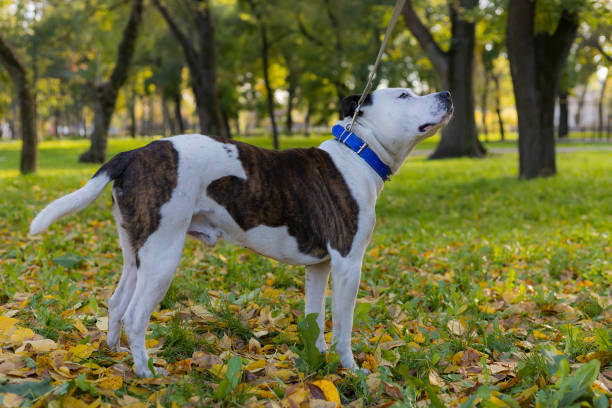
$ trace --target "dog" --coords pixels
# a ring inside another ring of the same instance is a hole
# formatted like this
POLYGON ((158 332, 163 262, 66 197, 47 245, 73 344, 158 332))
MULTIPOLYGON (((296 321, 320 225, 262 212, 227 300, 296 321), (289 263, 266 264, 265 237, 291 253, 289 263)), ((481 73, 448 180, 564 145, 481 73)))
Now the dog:
POLYGON ((108 346, 119 351, 122 325, 128 340, 136 374, 142 377, 151 376, 145 344, 145 333, 152 312, 165 295, 177 268, 187 233, 211 246, 223 239, 284 263, 306 266, 305 295, 305 315, 316 313, 320 332, 316 345, 321 352, 328 350, 324 337, 325 293, 331 270, 333 342, 343 368, 358 369, 351 350, 351 337, 354 309, 360 280, 362 261, 375 224, 375 204, 386 179, 397 171, 418 142, 432 135, 448 121, 454 111, 449 91, 419 96, 405 87, 375 90, 367 96, 350 131, 345 130, 358 107, 359 95, 348 96, 341 104, 343 117, 332 130, 336 138, 324 142, 317 148, 276 151, 259 148, 245 143, 197 134, 180 135, 155 141, 141 148, 118 154, 100 168, 83 187, 49 204, 31 223, 30 235, 41 233, 53 222, 64 215, 81 210, 93 202, 112 180, 113 210, 124 261, 122 274, 117 287, 109 301, 108 346))

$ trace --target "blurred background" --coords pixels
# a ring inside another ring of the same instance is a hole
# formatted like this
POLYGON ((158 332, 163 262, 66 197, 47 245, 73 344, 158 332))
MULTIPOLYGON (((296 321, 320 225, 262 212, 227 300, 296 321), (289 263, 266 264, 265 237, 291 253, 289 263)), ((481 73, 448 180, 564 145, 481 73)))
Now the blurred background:
MULTIPOLYGON (((23 140, 21 172, 34 171, 36 163, 35 141, 68 138, 91 138, 91 147, 79 157, 82 162, 103 162, 106 158, 106 137, 165 136, 187 132, 198 132, 225 137, 264 137, 278 147, 278 138, 328 134, 330 125, 339 118, 339 103, 344 97, 362 91, 391 16, 395 1, 314 0, 310 1, 272 0, 46 0, 42 1, 0 1, 0 138, 23 140)), ((431 157, 484 156, 487 142, 528 140, 521 151, 521 176, 528 177, 555 173, 554 159, 542 159, 558 140, 609 142, 612 128, 612 99, 610 87, 612 3, 607 0, 415 0, 406 2, 375 79, 374 87, 409 87, 422 94, 450 88, 457 108, 455 118, 433 145, 431 157), (531 170, 528 161, 540 163, 531 170)))

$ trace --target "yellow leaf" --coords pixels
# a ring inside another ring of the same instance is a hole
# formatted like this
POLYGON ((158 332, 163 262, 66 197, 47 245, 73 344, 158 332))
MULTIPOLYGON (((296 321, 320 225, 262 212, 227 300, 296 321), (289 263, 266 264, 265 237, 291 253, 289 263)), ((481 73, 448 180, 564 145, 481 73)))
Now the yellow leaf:
POLYGON ((288 382, 291 378, 297 377, 297 373, 289 369, 280 369, 275 372, 273 374, 284 382, 288 382))
POLYGON ((381 336, 377 336, 373 337, 370 339, 370 343, 382 343, 390 341, 393 341, 393 337, 392 339, 388 334, 384 334, 381 336))
POLYGON ((378 247, 376 247, 369 251, 369 256, 376 258, 380 255, 380 251, 378 247))
POLYGON ((447 327, 451 333, 452 334, 456 336, 462 336, 466 334, 467 330, 467 329, 462 321, 455 319, 448 321, 447 327))
POLYGON ((17 394, 11 393, 4 393, 6 394, 2 394, 2 407, 11 408, 15 408, 19 407, 22 403, 23 402, 23 398, 17 394))
POLYGON ((21 343, 26 340, 32 339, 35 335, 35 334, 31 329, 27 328, 18 328, 11 334, 10 341, 10 342, 15 343, 21 343))
POLYGON ((83 335, 87 334, 88 331, 84 324, 83 324, 81 320, 78 319, 74 321, 74 325, 77 330, 83 335))
POLYGON ((533 332, 533 336, 535 340, 549 340, 550 338, 548 335, 538 330, 534 330, 533 332))
POLYGON ((307 401, 308 395, 307 391, 302 387, 298 387, 294 392, 287 396, 283 402, 283 406, 287 406, 301 407, 303 402, 307 401), (289 404, 285 405, 284 403, 286 399, 289 404))
POLYGON ((14 318, 2 315, 0 315, 0 335, 2 335, 12 328, 19 320, 14 318))
POLYGON ((118 376, 110 376, 104 378, 98 382, 98 385, 102 388, 106 390, 113 390, 113 391, 117 390, 121 388, 123 384, 123 380, 122 377, 118 376))
POLYGON ((87 408, 96 408, 100 406, 102 402, 101 398, 98 398, 88 405, 87 404, 87 408))
POLYGON ((69 348, 68 352, 72 354, 72 361, 79 362, 88 358, 93 352, 97 350, 97 345, 85 344, 80 344, 69 348))
POLYGON ((531 399, 531 397, 538 391, 538 387, 539 386, 536 385, 524 390, 518 395, 515 398, 519 404, 526 402, 531 399))
POLYGON ((420 331, 416 331, 418 332, 414 335, 414 341, 418 343, 424 343, 426 339, 425 338, 420 331))
POLYGON ((146 347, 148 348, 152 348, 158 345, 159 343, 160 342, 156 339, 146 339, 145 344, 146 347))
POLYGON ((87 404, 86 403, 75 398, 71 396, 67 395, 62 400, 62 404, 60 405, 64 408, 87 408, 87 404))
POLYGON ((41 353, 57 349, 57 344, 53 340, 49 339, 43 339, 41 340, 26 340, 21 347, 18 348, 15 352, 16 354, 25 353, 26 349, 31 350, 36 353, 41 353))
POLYGON ((597 352, 592 352, 585 355, 578 356, 577 359, 580 362, 585 363, 590 361, 596 359, 600 361, 602 367, 607 366, 608 362, 612 361, 612 352, 608 351, 595 351, 597 352))
POLYGON ((224 350, 228 350, 232 348, 232 341, 230 337, 225 334, 224 335, 220 340, 219 343, 219 347, 224 350))
POLYGON ((87 404, 87 408, 96 408, 100 406, 102 402, 101 398, 98 398, 88 405, 87 404))
POLYGON ((265 368, 266 364, 266 360, 264 359, 259 359, 261 360, 254 361, 246 366, 245 369, 252 372, 261 370, 261 369, 265 368))
POLYGON ((251 338, 249 341, 248 345, 248 349, 250 353, 259 353, 261 350, 261 345, 259 341, 254 338, 251 338))
POLYGON ((326 400, 332 402, 336 402, 338 405, 338 407, 341 407, 341 402, 339 394, 335 385, 331 381, 327 380, 319 380, 311 383, 321 389, 324 395, 326 400))
POLYGON ((429 376, 428 376, 430 384, 440 387, 444 387, 446 384, 445 382, 436 371, 432 369, 429 373, 429 376))

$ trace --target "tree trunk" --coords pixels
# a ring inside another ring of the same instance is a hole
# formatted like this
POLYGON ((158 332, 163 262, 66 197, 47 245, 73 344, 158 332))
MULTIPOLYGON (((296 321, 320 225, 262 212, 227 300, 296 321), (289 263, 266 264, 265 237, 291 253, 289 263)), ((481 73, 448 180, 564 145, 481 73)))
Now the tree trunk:
POLYGON ((603 106, 606 88, 609 76, 606 76, 602 82, 601 87, 598 104, 598 137, 603 140, 604 135, 603 130, 604 132, 604 123, 603 106))
POLYGON ((568 102, 568 95, 567 91, 562 91, 560 94, 558 99, 559 103, 559 117, 558 138, 564 138, 568 137, 569 130, 569 126, 568 121, 569 121, 568 102))
POLYGON ((237 116, 234 120, 235 132, 236 136, 240 136, 241 133, 240 126, 239 118, 237 116))
POLYGON ((582 120, 582 115, 581 117, 583 106, 584 108, 585 99, 587 91, 587 86, 585 85, 582 90, 578 99, 577 108, 574 118, 576 127, 580 127, 582 120))
POLYGON ((162 110, 164 119, 164 132, 166 135, 166 128, 168 129, 171 135, 175 135, 179 133, 177 133, 177 127, 175 122, 173 119, 168 106, 168 100, 161 95, 162 110))
MULTIPOLYGON (((449 65, 447 83, 453 98, 454 112, 453 117, 449 123, 443 130, 440 142, 430 157, 432 159, 468 156, 473 157, 481 157, 487 152, 479 141, 475 120, 475 114, 473 84, 473 67, 475 36, 475 23, 467 21, 461 19, 453 5, 449 6, 452 28, 452 36, 451 47, 448 54, 449 65)), ((477 0, 460 0, 460 7, 467 9, 471 9, 477 5, 477 0)))
POLYGON ((222 123, 224 128, 224 132, 226 136, 226 138, 230 139, 232 138, 231 134, 231 130, 228 118, 226 113, 223 109, 221 112, 222 114, 222 118, 223 122, 222 123))
POLYGON ((481 97, 481 102, 482 124, 482 129, 484 133, 485 137, 485 141, 489 142, 488 141, 488 137, 487 116, 487 100, 489 89, 488 90, 489 84, 489 73, 485 72, 484 78, 484 82, 483 91, 481 97))
POLYGON ((554 127, 554 108, 561 71, 576 33, 578 25, 578 19, 576 14, 563 10, 558 26, 552 35, 545 33, 534 35, 535 3, 529 0, 511 0, 508 9, 508 19, 506 31, 506 39, 518 117, 519 139, 519 177, 529 179, 540 176, 548 176, 556 173, 554 127))
POLYGON ((138 34, 138 30, 142 19, 142 15, 143 7, 142 0, 134 0, 132 6, 128 22, 124 31, 118 50, 118 54, 115 66, 108 81, 96 87, 94 106, 94 127, 91 138, 91 144, 90 149, 80 155, 79 160, 81 162, 103 163, 106 158, 106 151, 109 125, 114 111, 119 90, 127 79, 129 70, 134 52, 138 34))
POLYGON ((272 128, 274 149, 279 150, 278 133, 274 111, 274 92, 271 86, 269 76, 269 47, 267 38, 266 27, 261 22, 260 31, 262 44, 262 48, 261 52, 263 69, 264 80, 267 96, 267 106, 272 128))
POLYGON ((196 107, 201 133, 224 137, 228 137, 223 121, 216 81, 216 76, 214 36, 214 29, 211 17, 209 0, 202 0, 193 2, 194 6, 190 10, 196 25, 195 29, 199 44, 198 48, 191 39, 191 34, 186 35, 167 8, 157 0, 152 1, 164 18, 182 48, 191 76, 191 81, 196 103, 196 107))
POLYGON ((136 136, 136 114, 135 110, 136 102, 136 93, 134 84, 133 80, 130 92, 129 108, 130 124, 130 136, 134 139, 136 136))
POLYGON ((249 0, 248 2, 256 18, 260 34, 261 44, 261 54, 263 74, 266 91, 267 104, 268 112, 272 128, 274 149, 279 150, 278 137, 278 132, 274 112, 274 91, 272 88, 269 77, 269 46, 266 26, 264 22, 260 11, 255 4, 253 0, 249 0))
POLYGON ((289 83, 288 92, 287 108, 286 117, 286 122, 285 131, 287 135, 292 135, 293 131, 293 121, 292 116, 293 104, 295 96, 295 82, 293 78, 293 74, 290 72, 287 79, 289 83))
POLYGON ((179 92, 175 94, 174 99, 175 114, 175 119, 178 129, 179 134, 184 134, 185 130, 185 127, 184 122, 182 117, 181 108, 182 96, 180 92, 179 92))
POLYGON ((4 65, 12 79, 17 95, 19 106, 20 125, 22 144, 20 160, 20 173, 25 174, 35 172, 37 168, 37 144, 36 121, 36 111, 35 100, 32 94, 25 67, 8 43, 0 35, 0 62, 4 65))
POLYGON ((444 88, 449 89, 452 95, 455 110, 451 121, 442 131, 441 140, 430 158, 434 159, 466 156, 473 157, 481 157, 487 152, 478 139, 475 117, 473 82, 473 66, 475 35, 475 23, 461 19, 456 7, 467 10, 473 9, 478 4, 477 0, 460 0, 457 5, 449 1, 449 11, 451 23, 451 46, 447 52, 442 51, 413 9, 411 0, 407 0, 403 13, 404 21, 423 49, 440 77, 444 88))
POLYGON ((310 123, 312 107, 312 102, 308 100, 307 107, 307 108, 304 121, 304 136, 308 137, 310 134, 310 123))
POLYGON ((500 134, 501 141, 505 141, 504 126, 503 120, 501 114, 500 90, 499 81, 499 77, 497 74, 493 74, 492 76, 495 86, 495 100, 496 112, 500 134))

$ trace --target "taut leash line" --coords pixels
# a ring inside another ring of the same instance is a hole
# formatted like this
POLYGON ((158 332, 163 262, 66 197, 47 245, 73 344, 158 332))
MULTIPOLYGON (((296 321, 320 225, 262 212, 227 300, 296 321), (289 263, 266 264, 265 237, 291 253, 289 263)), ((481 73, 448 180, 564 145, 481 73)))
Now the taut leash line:
POLYGON ((396 2, 394 10, 383 40, 380 47, 375 63, 370 72, 367 83, 358 102, 357 108, 356 108, 350 123, 346 130, 350 132, 358 114, 360 108, 368 94, 372 86, 372 82, 378 66, 381 60, 391 34, 395 26, 406 0, 396 0, 396 2))

